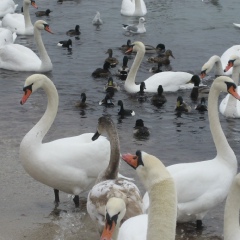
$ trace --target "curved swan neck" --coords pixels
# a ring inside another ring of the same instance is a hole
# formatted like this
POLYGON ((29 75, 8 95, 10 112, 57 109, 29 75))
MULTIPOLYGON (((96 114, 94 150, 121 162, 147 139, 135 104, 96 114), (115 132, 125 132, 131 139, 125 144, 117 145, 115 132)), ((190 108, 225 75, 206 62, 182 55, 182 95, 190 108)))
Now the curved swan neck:
POLYGON ((213 140, 215 144, 217 152, 217 157, 218 157, 224 160, 229 163, 233 164, 235 168, 236 162, 236 157, 233 151, 229 145, 224 133, 221 127, 219 119, 218 106, 218 100, 220 92, 212 87, 210 89, 208 101, 208 112, 210 129, 212 134, 213 140))
POLYGON ((220 57, 216 55, 215 55, 213 56, 209 59, 208 63, 210 66, 210 68, 208 72, 212 71, 211 70, 214 66, 215 64, 215 75, 221 76, 219 75, 224 75, 223 68, 220 57))
POLYGON ((108 166, 105 171, 104 174, 106 179, 116 179, 118 175, 119 166, 120 156, 120 150, 119 146, 120 146, 118 134, 116 128, 111 123, 106 130, 108 135, 110 139, 111 152, 110 153, 110 160, 108 166))
POLYGON ((35 126, 31 129, 27 135, 31 135, 30 140, 31 142, 35 142, 42 143, 42 141, 44 137, 50 128, 56 116, 58 109, 59 98, 58 95, 56 88, 50 79, 46 78, 47 81, 44 81, 42 87, 46 94, 48 99, 48 102, 46 110, 43 116, 42 117, 35 126))
POLYGON ((127 78, 125 82, 125 86, 127 82, 128 85, 132 85, 136 86, 135 81, 136 75, 142 61, 145 54, 145 46, 144 48, 140 47, 139 47, 137 51, 137 53, 133 63, 128 74, 127 78))
POLYGON ((37 47, 39 53, 39 57, 42 63, 41 67, 49 66, 49 64, 52 64, 49 56, 48 55, 42 40, 41 31, 42 30, 40 30, 36 27, 34 27, 34 36, 37 47))
POLYGON ((239 216, 240 202, 240 196, 239 185, 238 187, 235 181, 237 181, 234 179, 226 201, 225 207, 224 218, 224 240, 231 240, 240 239, 239 216))
POLYGON ((147 240, 158 240, 159 238, 164 239, 173 240, 175 239, 176 219, 176 213, 177 213, 176 209, 177 203, 175 186, 174 182, 172 178, 169 178, 155 184, 149 189, 148 188, 150 202, 149 206, 148 215, 148 221, 147 240))
POLYGON ((29 9, 29 4, 28 4, 24 2, 23 9, 24 18, 25 24, 25 29, 29 28, 33 28, 33 27, 30 16, 29 9))

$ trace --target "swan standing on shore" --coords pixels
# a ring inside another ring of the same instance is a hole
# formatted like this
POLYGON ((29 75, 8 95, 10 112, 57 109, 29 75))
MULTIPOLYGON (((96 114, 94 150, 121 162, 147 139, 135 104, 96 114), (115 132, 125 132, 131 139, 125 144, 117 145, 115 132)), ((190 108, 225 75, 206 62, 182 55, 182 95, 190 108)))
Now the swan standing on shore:
MULTIPOLYGON (((146 90, 145 92, 157 92, 158 86, 161 84, 165 92, 169 91, 174 92, 180 89, 192 89, 194 85, 192 83, 188 83, 193 75, 189 73, 183 72, 173 72, 169 71, 167 72, 163 72, 157 73, 153 75, 144 81, 145 82, 146 90)), ((134 42, 130 49, 126 52, 131 52, 132 50, 137 51, 134 61, 131 67, 126 80, 124 84, 125 90, 130 93, 135 93, 139 91, 140 85, 135 83, 136 75, 144 56, 145 52, 145 47, 143 43, 138 41, 134 42)))
POLYGON ((141 17, 147 14, 147 9, 144 0, 122 0, 121 11, 120 11, 122 15, 129 16, 137 16, 141 17))
MULTIPOLYGON (((149 193, 150 197, 150 204, 148 214, 144 214, 133 217, 125 221, 122 225, 119 231, 118 240, 157 240, 161 239, 168 240, 175 240, 177 208, 177 196, 175 184, 173 179, 166 168, 160 160, 154 156, 138 150, 135 155, 127 154, 122 154, 122 159, 132 167, 135 169, 142 182, 149 193)), ((121 221, 121 215, 122 211, 118 208, 118 212, 113 210, 107 206, 106 210, 110 217, 116 221, 117 223, 121 221), (118 218, 115 218, 117 214, 118 218)), ((111 238, 107 224, 100 240, 108 240, 111 238)))
MULTIPOLYGON (((240 118, 240 102, 235 99, 234 97, 229 94, 225 95, 227 96, 221 101, 219 108, 219 111, 225 116, 231 118, 240 118)), ((234 81, 237 87, 237 91, 239 95, 240 93, 240 87, 238 86, 239 82, 240 70, 240 57, 236 55, 232 55, 234 56, 231 56, 225 69, 224 72, 228 72, 228 71, 232 70, 232 78, 234 81)))
POLYGON ((7 13, 11 13, 10 14, 14 13, 18 5, 19 4, 14 4, 16 3, 12 0, 1 0, 0 9, 0 18, 4 17, 7 13))
POLYGON ((13 32, 15 32, 20 35, 33 35, 34 33, 34 28, 32 24, 29 12, 29 5, 31 4, 34 8, 38 8, 34 0, 23 0, 23 14, 19 13, 10 14, 6 14, 2 20, 2 27, 3 27, 7 28, 13 32))
MULTIPOLYGON (((119 167, 120 157, 120 150, 119 139, 118 135, 117 130, 111 118, 103 116, 99 118, 97 130, 95 134, 92 138, 94 142, 102 133, 106 132, 110 140, 111 150, 110 159, 109 163, 107 167, 104 171, 100 173, 96 181, 96 185, 91 189, 88 195, 87 204, 87 210, 91 218, 96 224, 100 234, 102 233, 105 223, 105 213, 106 215, 105 206, 112 203, 114 211, 118 211, 118 204, 124 208, 125 210, 124 214, 122 215, 123 221, 129 218, 143 213, 143 204, 141 195, 139 190, 135 184, 127 180, 122 178, 118 178, 119 167)), ((112 231, 114 231, 116 236, 117 236, 119 225, 115 226, 112 226, 112 231)))
MULTIPOLYGON (((208 211, 219 204, 224 201, 227 196, 232 181, 237 172, 238 163, 236 157, 225 136, 220 124, 218 113, 218 99, 221 92, 228 92, 237 99, 240 100, 240 96, 236 91, 236 86, 233 80, 226 76, 220 76, 215 79, 210 89, 208 101, 208 112, 210 128, 217 153, 216 157, 210 160, 188 163, 181 163, 172 165, 167 167, 168 170, 172 176, 174 178, 177 190, 178 206, 178 213, 177 222, 187 222, 197 220, 197 226, 199 229, 202 225, 202 220, 208 211)), ((147 199, 147 192, 143 198, 147 199)))
POLYGON ((44 137, 47 133, 54 121, 58 110, 59 99, 57 90, 52 81, 44 75, 40 74, 34 74, 27 78, 24 85, 24 94, 21 101, 21 105, 25 103, 31 94, 41 88, 45 91, 48 99, 47 109, 42 117, 38 122, 24 137, 20 145, 20 159, 24 168, 28 174, 36 180, 50 187, 54 188, 55 198, 55 203, 59 204, 59 190, 69 194, 75 194, 74 201, 77 208, 79 205, 79 194, 86 189, 95 181, 98 176, 98 174, 106 168, 110 158, 110 146, 109 142, 106 138, 102 137, 95 141, 91 141, 94 133, 87 133, 72 137, 68 137, 45 143, 42 143, 44 137))
POLYGON ((50 33, 52 33, 47 22, 41 20, 37 20, 34 25, 34 36, 37 47, 39 53, 39 57, 30 49, 22 45, 18 44, 8 44, 1 48, 0 55, 0 68, 9 70, 18 71, 30 71, 43 72, 47 72, 52 70, 52 64, 51 60, 48 55, 43 43, 41 35, 41 31, 44 30, 50 33))

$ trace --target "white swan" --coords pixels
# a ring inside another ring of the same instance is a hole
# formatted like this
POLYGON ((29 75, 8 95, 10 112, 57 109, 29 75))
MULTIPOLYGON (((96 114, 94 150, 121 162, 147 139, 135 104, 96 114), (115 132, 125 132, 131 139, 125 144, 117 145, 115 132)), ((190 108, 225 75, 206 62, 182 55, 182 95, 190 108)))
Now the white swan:
POLYGON ((5 45, 8 44, 14 43, 15 39, 16 41, 17 34, 14 32, 13 34, 9 29, 3 28, 0 27, 0 48, 5 45))
POLYGON ((0 7, 0 18, 4 17, 7 13, 14 13, 18 5, 19 4, 15 4, 13 0, 1 0, 0 7))
POLYGON ((43 43, 41 35, 41 30, 45 30, 48 32, 52 33, 49 26, 46 22, 42 20, 37 20, 34 25, 34 36, 37 47, 39 53, 39 57, 30 49, 22 45, 18 44, 8 44, 2 47, 0 53, 0 68, 9 70, 18 71, 28 71, 47 72, 52 70, 52 64, 51 60, 48 55, 43 43))
MULTIPOLYGON (((231 118, 240 118, 240 102, 235 99, 234 97, 229 94, 226 95, 226 96, 221 102, 219 106, 219 111, 225 116, 231 118)), ((240 86, 238 86, 239 81, 240 71, 240 57, 236 55, 232 55, 234 56, 231 56, 226 67, 224 71, 228 72, 231 68, 232 70, 232 78, 237 86, 237 91, 239 95, 240 93, 240 86)))
POLYGON ((30 3, 33 7, 37 8, 37 6, 34 0, 23 0, 23 15, 20 13, 7 14, 3 17, 2 22, 2 27, 8 28, 9 29, 13 32, 15 32, 20 35, 33 35, 34 33, 34 29, 31 20, 29 12, 29 7, 30 3))
POLYGON ((167 168, 174 179, 177 187, 178 209, 178 215, 177 220, 180 222, 185 222, 197 220, 197 227, 202 227, 202 220, 208 211, 222 202, 226 198, 233 179, 237 171, 237 159, 225 136, 220 124, 218 113, 218 99, 220 92, 229 92, 240 101, 240 97, 236 91, 236 86, 233 80, 226 76, 220 76, 215 79, 210 89, 208 101, 208 112, 210 128, 217 152, 216 157, 210 160, 188 163, 183 163, 172 165, 167 168))
MULTIPOLYGON (((139 190, 135 184, 127 180, 122 178, 118 178, 118 174, 120 157, 120 152, 119 139, 118 135, 117 130, 111 118, 103 116, 99 118, 97 130, 95 134, 92 139, 96 140, 102 133, 107 132, 108 137, 109 136, 111 148, 110 160, 108 166, 104 171, 100 173, 96 181, 96 185, 91 189, 88 195, 87 204, 87 210, 91 218, 96 224, 100 234, 102 233, 104 227, 105 221, 105 208, 108 202, 117 202, 112 206, 117 206, 118 201, 124 207, 125 211, 122 217, 123 221, 129 218, 143 213, 143 204, 141 195, 139 190)), ((118 231, 118 225, 115 229, 116 235, 118 231)))
MULTIPOLYGON (((59 202, 58 190, 62 191, 76 196, 88 188, 90 184, 94 182, 101 171, 106 168, 110 157, 110 146, 109 142, 106 138, 101 137, 96 141, 92 141, 92 137, 95 133, 87 133, 72 137, 68 137, 45 143, 42 143, 44 137, 50 128, 57 114, 59 100, 57 90, 51 80, 44 75, 40 74, 34 74, 26 79, 23 90, 25 91, 20 104, 24 104, 32 93, 41 88, 45 91, 48 99, 47 109, 42 117, 38 122, 24 137, 20 145, 20 159, 24 168, 28 174, 38 181, 55 189, 55 203, 59 202)), ((74 201, 77 207, 79 203, 79 199, 75 197, 74 201)))
POLYGON ((121 11, 120 11, 122 15, 129 16, 141 16, 139 17, 146 15, 147 11, 147 9, 144 0, 122 0, 121 11))
MULTIPOLYGON (((163 163, 157 158, 142 151, 137 151, 136 155, 126 154, 122 155, 122 159, 135 169, 141 181, 149 192, 151 202, 149 208, 149 213, 130 218, 123 223, 119 231, 118 240, 151 240, 162 239, 171 240, 175 239, 177 208, 177 203, 176 190, 173 178, 170 175, 163 163)), ((113 219, 118 222, 121 215, 121 211, 119 207, 119 216, 115 219, 113 210, 107 206, 106 211, 110 219, 113 219)), ((101 239, 108 240, 111 238, 104 238, 108 232, 107 223, 101 239)), ((115 217, 118 212, 115 211, 115 217)))
POLYGON ((240 203, 240 173, 235 176, 230 189, 228 195, 225 205, 224 218, 224 240, 239 240, 240 238, 239 216, 240 203))
MULTIPOLYGON (((180 89, 189 89, 193 88, 194 85, 192 83, 188 83, 193 75, 189 73, 183 72, 173 72, 167 71, 169 72, 161 72, 153 75, 144 81, 145 83, 145 88, 146 86, 145 92, 157 92, 158 86, 161 84, 165 92, 171 91, 174 92, 180 89)), ((138 41, 133 43, 133 47, 130 48, 127 52, 133 51, 131 50, 137 51, 134 61, 131 67, 126 80, 124 84, 125 90, 130 93, 134 93, 138 92, 140 88, 140 84, 136 84, 135 81, 136 75, 144 56, 145 52, 145 47, 143 43, 138 41)))

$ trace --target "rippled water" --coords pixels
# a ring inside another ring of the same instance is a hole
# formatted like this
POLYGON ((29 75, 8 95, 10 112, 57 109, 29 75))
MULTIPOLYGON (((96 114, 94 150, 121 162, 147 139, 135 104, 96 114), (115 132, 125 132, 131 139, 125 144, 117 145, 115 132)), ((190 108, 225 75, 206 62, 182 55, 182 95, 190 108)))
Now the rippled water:
MULTIPOLYGON (((132 108, 137 113, 135 117, 119 119, 117 115, 118 107, 107 109, 97 104, 105 95, 103 87, 107 80, 93 80, 90 73, 98 67, 102 67, 105 57, 105 53, 108 48, 113 48, 113 55, 122 61, 123 53, 118 50, 119 46, 126 43, 129 38, 133 41, 138 40, 155 46, 159 43, 164 43, 167 49, 171 49, 175 58, 171 63, 173 70, 185 71, 198 74, 203 64, 214 54, 221 55, 227 48, 239 43, 239 37, 240 29, 233 27, 232 22, 240 22, 239 15, 240 6, 237 0, 222 1, 214 0, 207 1, 195 0, 167 0, 146 0, 148 12, 146 16, 146 33, 141 35, 125 36, 122 30, 122 23, 130 23, 137 22, 137 18, 125 17, 120 15, 121 0, 113 1, 108 0, 96 1, 89 0, 67 1, 60 4, 56 1, 36 0, 40 10, 45 10, 49 8, 54 11, 49 16, 44 18, 49 24, 54 34, 42 33, 43 39, 54 67, 53 71, 45 74, 52 79, 58 90, 60 98, 59 111, 55 121, 44 141, 95 131, 98 118, 103 114, 111 115, 118 129, 122 153, 129 152, 134 153, 138 148, 159 157, 167 165, 183 162, 189 162, 213 158, 216 152, 209 129, 207 113, 202 114, 194 112, 177 117, 173 111, 177 96, 181 95, 190 103, 189 91, 166 94, 167 102, 162 108, 157 108, 151 105, 149 99, 143 103, 139 103, 136 97, 125 92, 121 81, 115 79, 121 86, 121 90, 114 95, 114 103, 121 98, 127 108, 132 108), (73 39, 73 47, 72 52, 55 46, 58 41, 69 39, 64 33, 69 29, 74 28, 76 24, 80 24, 81 32, 80 39, 73 39), (150 137, 145 140, 135 139, 132 134, 133 127, 137 118, 142 118, 151 131, 150 137), (84 112, 73 106, 83 91, 87 96, 88 107, 84 112), (96 11, 100 11, 104 24, 98 29, 90 23, 96 11)), ((44 92, 40 90, 32 96, 23 107, 19 103, 23 93, 22 88, 25 80, 31 73, 0 70, 1 87, 0 124, 1 129, 0 152, 0 239, 6 240, 27 239, 52 239, 56 240, 71 239, 96 239, 97 235, 83 207, 79 212, 75 210, 71 198, 64 193, 60 194, 61 203, 58 210, 54 210, 52 189, 37 182, 25 173, 18 158, 19 145, 24 135, 29 131, 42 115, 46 107, 46 98, 44 92)), ((177 229, 177 239, 222 239, 223 211, 224 203, 208 213, 204 220, 204 229, 200 232, 196 232, 194 224, 179 225, 177 229)), ((220 115, 221 123, 229 143, 239 159, 239 136, 240 128, 239 119, 227 119, 220 115)), ((148 70, 151 65, 147 63, 146 56, 137 76, 137 82, 141 82, 150 76, 148 70)), ((36 50, 33 37, 19 36, 16 42, 36 50)), ((121 168, 125 175, 136 177, 136 184, 145 192, 132 169, 122 163, 121 168)), ((34 15, 35 9, 29 8, 33 22, 38 19, 34 15)), ((205 83, 210 86, 212 78, 205 83)), ((134 55, 128 64, 132 65, 134 55)), ((22 1, 18 0, 19 5, 22 6, 22 1)), ((117 70, 113 69, 112 74, 117 70)))

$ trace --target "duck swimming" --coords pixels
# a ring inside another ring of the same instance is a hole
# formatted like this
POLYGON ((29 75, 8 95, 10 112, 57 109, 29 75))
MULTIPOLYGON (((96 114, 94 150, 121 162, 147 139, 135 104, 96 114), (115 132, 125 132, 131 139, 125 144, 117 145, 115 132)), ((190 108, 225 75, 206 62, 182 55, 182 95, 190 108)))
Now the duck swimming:
POLYGON ((67 35, 71 37, 75 36, 79 36, 81 34, 80 30, 80 26, 78 24, 77 26, 76 24, 75 29, 71 29, 66 32, 66 36, 67 35))
POLYGON ((120 117, 129 116, 134 116, 135 114, 136 113, 132 110, 128 109, 124 109, 123 103, 122 100, 119 100, 118 102, 118 106, 120 106, 120 108, 118 112, 118 115, 122 116, 120 117))
POLYGON ((91 77, 98 78, 106 78, 110 76, 111 74, 110 70, 109 72, 110 67, 111 67, 109 62, 105 62, 103 66, 103 68, 98 68, 94 71, 93 72, 91 75, 93 76, 91 77))
POLYGON ((111 56, 113 55, 113 53, 112 49, 108 49, 106 53, 107 54, 109 54, 108 58, 104 59, 106 60, 104 61, 109 63, 111 68, 117 67, 116 66, 119 62, 118 61, 115 57, 111 56))

